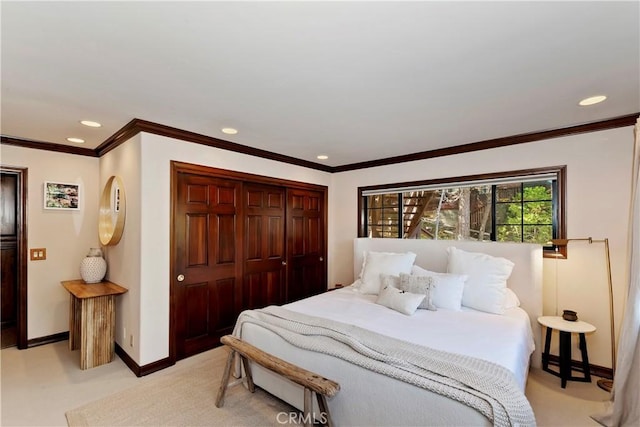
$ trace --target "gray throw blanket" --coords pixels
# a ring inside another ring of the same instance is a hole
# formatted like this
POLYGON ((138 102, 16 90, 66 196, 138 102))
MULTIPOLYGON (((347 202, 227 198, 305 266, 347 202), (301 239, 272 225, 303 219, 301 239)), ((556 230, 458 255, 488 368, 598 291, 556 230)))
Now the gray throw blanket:
POLYGON ((247 322, 256 324, 273 332, 294 346, 307 350, 334 356, 370 370, 414 385, 458 401, 477 410, 498 426, 535 426, 535 419, 531 406, 519 387, 513 373, 500 365, 472 357, 436 350, 388 337, 356 326, 294 312, 277 306, 272 306, 257 310, 247 310, 240 314, 233 334, 241 339, 242 325, 247 322))

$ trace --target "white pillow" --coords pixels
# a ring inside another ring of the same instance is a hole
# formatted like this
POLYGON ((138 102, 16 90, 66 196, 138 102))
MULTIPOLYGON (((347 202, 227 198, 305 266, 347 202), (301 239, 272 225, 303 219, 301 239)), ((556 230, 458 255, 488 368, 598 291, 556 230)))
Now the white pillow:
POLYGON ((434 311, 438 310, 432 301, 434 288, 432 282, 432 278, 427 276, 407 275, 409 274, 400 273, 400 282, 398 288, 401 290, 412 293, 425 295, 424 299, 418 307, 420 309, 425 309, 434 311))
POLYGON ((469 276, 465 284, 461 305, 478 310, 498 314, 504 314, 505 309, 506 283, 513 269, 514 263, 504 258, 494 257, 487 254, 463 251, 454 247, 448 247, 448 272, 455 274, 465 274, 469 276))
POLYGON ((410 273, 411 269, 415 260, 416 254, 411 252, 403 253, 399 253, 377 252, 369 251, 366 255, 361 277, 361 283, 359 291, 364 294, 378 294, 381 287, 381 282, 380 275, 390 275, 399 276, 400 273, 410 273))
POLYGON ((465 283, 468 277, 467 275, 462 275, 433 272, 414 265, 412 268, 412 275, 419 276, 426 276, 431 278, 433 287, 432 294, 432 302, 435 307, 458 311, 461 310, 462 299, 465 283))
POLYGON ((521 304, 519 299, 516 294, 512 289, 508 288, 506 288, 505 303, 505 309, 509 309, 519 307, 521 304))
POLYGON ((353 288, 351 289, 358 290, 360 288, 361 284, 361 281, 358 277, 350 286, 353 288))
POLYGON ((353 284, 351 285, 355 291, 359 291, 362 282, 361 280, 363 273, 366 261, 366 250, 365 252, 364 250, 363 255, 362 265, 357 277, 353 284))
POLYGON ((400 277, 398 276, 381 274, 380 278, 381 280, 381 289, 387 286, 391 286, 400 289, 400 277))
POLYGON ((423 300, 425 299, 425 295, 421 294, 415 294, 403 291, 387 284, 380 291, 376 303, 392 309, 401 313, 408 315, 412 315, 423 300))
POLYGON ((365 250, 363 253, 362 265, 357 279, 361 279, 362 277, 362 276, 366 262, 366 259, 367 253, 365 250))

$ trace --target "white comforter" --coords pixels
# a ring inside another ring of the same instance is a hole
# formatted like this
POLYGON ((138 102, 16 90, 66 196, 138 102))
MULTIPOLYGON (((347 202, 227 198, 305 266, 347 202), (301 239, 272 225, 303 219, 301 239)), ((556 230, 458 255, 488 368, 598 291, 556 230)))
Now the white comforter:
POLYGON ((375 304, 376 296, 361 294, 347 287, 285 305, 289 310, 351 324, 388 336, 437 349, 471 356, 490 361, 501 365, 513 372, 523 392, 526 384, 530 356, 534 349, 534 343, 529 318, 525 311, 518 308, 509 309, 505 315, 491 314, 465 308, 461 311, 454 311, 443 309, 437 311, 419 310, 412 316, 402 314, 380 305, 375 304))

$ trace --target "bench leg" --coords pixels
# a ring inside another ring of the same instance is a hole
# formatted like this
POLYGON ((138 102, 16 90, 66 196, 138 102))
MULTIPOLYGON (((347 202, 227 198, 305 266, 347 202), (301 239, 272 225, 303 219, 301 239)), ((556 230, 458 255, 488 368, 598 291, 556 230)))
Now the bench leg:
POLYGON ((317 400, 319 408, 321 413, 321 417, 324 417, 324 422, 327 427, 333 427, 333 424, 329 413, 329 409, 327 403, 326 398, 324 395, 318 394, 316 393, 317 400))
POLYGON ((244 367, 245 375, 245 376, 247 380, 247 386, 250 392, 253 393, 255 392, 255 388, 252 377, 252 373, 251 368, 249 362, 247 358, 241 355, 242 362, 244 367))
MULTIPOLYGON (((333 396, 340 389, 339 384, 321 377, 318 375, 270 355, 230 335, 226 335, 221 338, 221 342, 229 347, 230 351, 221 382, 216 401, 216 407, 220 408, 224 403, 224 395, 229 385, 229 381, 236 354, 240 357, 244 370, 248 388, 253 394, 255 387, 252 376, 251 361, 277 374, 281 375, 302 386, 304 391, 304 425, 310 427, 315 424, 312 392, 317 389, 316 395, 320 412, 320 417, 319 421, 328 426, 332 427, 333 423, 330 417, 326 398, 326 394, 333 396)), ((236 368, 236 372, 240 370, 236 368)))
POLYGON ((219 408, 223 406, 224 402, 224 397, 228 384, 230 377, 236 351, 231 350, 229 354, 224 371, 215 405, 219 408))
POLYGON ((304 411, 303 409, 304 415, 304 426, 309 427, 313 425, 313 411, 312 394, 312 390, 308 389, 309 388, 304 388, 304 411))

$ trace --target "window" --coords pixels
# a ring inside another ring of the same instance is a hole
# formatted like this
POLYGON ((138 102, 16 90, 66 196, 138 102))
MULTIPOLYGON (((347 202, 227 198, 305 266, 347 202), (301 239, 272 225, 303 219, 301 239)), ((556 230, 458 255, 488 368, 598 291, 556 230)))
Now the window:
POLYGON ((554 188, 556 184, 556 180, 548 179, 548 180, 523 183, 515 183, 496 186, 492 186, 491 200, 495 205, 495 225, 492 229, 492 235, 496 237, 490 240, 539 243, 544 245, 554 238, 553 203, 554 188))
POLYGON ((360 237, 484 240, 539 243, 545 246, 545 252, 557 254, 554 247, 548 244, 551 239, 565 238, 564 203, 566 166, 461 177, 359 188, 360 212, 360 237))
POLYGON ((382 194, 374 196, 369 196, 367 209, 371 233, 377 237, 398 237, 400 233, 399 226, 402 220, 399 207, 402 202, 402 194, 398 193, 391 193, 389 194, 382 194))

